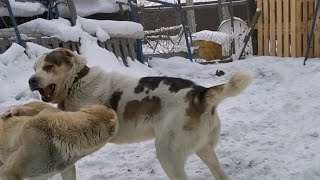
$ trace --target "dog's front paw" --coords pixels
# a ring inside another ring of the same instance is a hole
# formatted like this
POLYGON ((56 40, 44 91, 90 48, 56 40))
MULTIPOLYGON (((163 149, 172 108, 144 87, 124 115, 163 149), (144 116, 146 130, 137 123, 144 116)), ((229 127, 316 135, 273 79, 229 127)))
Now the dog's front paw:
POLYGON ((15 107, 11 107, 9 108, 2 113, 1 116, 2 119, 7 119, 14 116, 19 116, 21 115, 20 110, 19 108, 15 107))
POLYGON ((1 118, 3 119, 7 119, 14 116, 32 116, 38 113, 39 113, 39 111, 33 108, 24 106, 15 106, 11 107, 6 110, 1 114, 1 118))

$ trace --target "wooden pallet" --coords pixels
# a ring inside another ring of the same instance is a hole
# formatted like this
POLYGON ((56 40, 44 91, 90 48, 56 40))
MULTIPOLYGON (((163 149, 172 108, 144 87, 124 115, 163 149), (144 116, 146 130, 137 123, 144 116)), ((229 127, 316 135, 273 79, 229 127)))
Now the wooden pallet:
MULTIPOLYGON (((317 0, 257 0, 257 5, 262 11, 261 17, 259 19, 257 27, 258 27, 258 55, 289 57, 303 57, 305 52, 308 34, 310 31, 315 7, 317 0)), ((317 17, 315 33, 310 52, 310 57, 320 57, 320 18, 317 17)))
MULTIPOLYGON (((105 42, 98 41, 98 45, 101 47, 106 49, 114 53, 117 57, 122 59, 124 64, 128 67, 128 63, 127 61, 128 57, 132 59, 132 60, 137 59, 137 56, 135 48, 136 44, 136 39, 120 38, 113 38, 111 39, 110 39, 105 42)), ((52 49, 60 47, 66 48, 71 50, 79 52, 79 42, 74 42, 70 41, 66 42, 61 41, 54 37, 40 37, 42 38, 38 38, 28 39, 27 42, 31 42, 44 46, 44 47, 52 49)), ((8 39, 0 38, 0 53, 2 53, 6 51, 15 41, 14 39, 8 39)))

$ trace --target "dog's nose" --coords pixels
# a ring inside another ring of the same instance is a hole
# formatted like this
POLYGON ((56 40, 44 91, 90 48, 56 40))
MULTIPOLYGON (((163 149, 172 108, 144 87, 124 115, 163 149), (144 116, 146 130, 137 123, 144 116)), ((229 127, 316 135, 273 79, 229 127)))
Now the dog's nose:
POLYGON ((29 82, 29 86, 32 88, 36 87, 38 84, 39 79, 36 77, 31 77, 28 82, 29 82))

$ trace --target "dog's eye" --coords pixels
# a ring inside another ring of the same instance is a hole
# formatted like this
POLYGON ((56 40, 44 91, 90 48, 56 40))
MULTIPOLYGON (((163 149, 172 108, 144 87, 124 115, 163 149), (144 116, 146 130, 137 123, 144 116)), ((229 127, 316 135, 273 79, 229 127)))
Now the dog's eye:
POLYGON ((51 70, 54 66, 52 65, 47 65, 43 67, 43 70, 47 71, 51 70))

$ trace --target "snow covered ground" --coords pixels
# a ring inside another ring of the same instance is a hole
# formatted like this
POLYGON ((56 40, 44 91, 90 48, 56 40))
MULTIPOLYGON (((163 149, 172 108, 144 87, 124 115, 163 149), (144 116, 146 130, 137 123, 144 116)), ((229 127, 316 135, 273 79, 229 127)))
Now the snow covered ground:
MULTIPOLYGON (((302 66, 302 59, 267 57, 253 57, 246 60, 224 64, 210 65, 203 65, 192 63, 186 59, 177 57, 168 59, 153 58, 149 63, 150 68, 135 61, 131 62, 129 68, 123 66, 112 53, 99 47, 94 42, 88 41, 82 42, 81 53, 88 58, 89 66, 98 65, 103 67, 107 70, 114 70, 125 71, 134 76, 157 75, 175 76, 190 79, 204 86, 210 86, 225 82, 234 72, 241 70, 250 70, 256 73, 255 81, 250 88, 240 95, 223 102, 218 109, 222 122, 222 133, 220 142, 217 148, 218 157, 232 179, 239 180, 258 180, 262 179, 269 180, 315 180, 320 179, 320 156, 319 152, 320 146, 320 122, 319 118, 320 110, 320 82, 320 59, 309 61, 306 66, 302 66), (226 74, 220 77, 214 76, 216 70, 223 70, 226 74)), ((84 158, 77 163, 78 179, 82 180, 129 179, 167 179, 155 155, 153 140, 145 142, 125 145, 108 144, 96 153, 84 158)), ((8 106, 38 99, 38 93, 30 93, 28 89, 27 80, 33 72, 32 67, 36 58, 49 50, 37 45, 29 43, 26 50, 17 45, 12 46, 8 51, 0 55, 0 111, 8 106)), ((213 179, 207 167, 195 156, 191 156, 188 160, 186 166, 187 174, 193 179, 202 180, 213 179)), ((57 180, 61 177, 56 175, 53 179, 57 180)))

